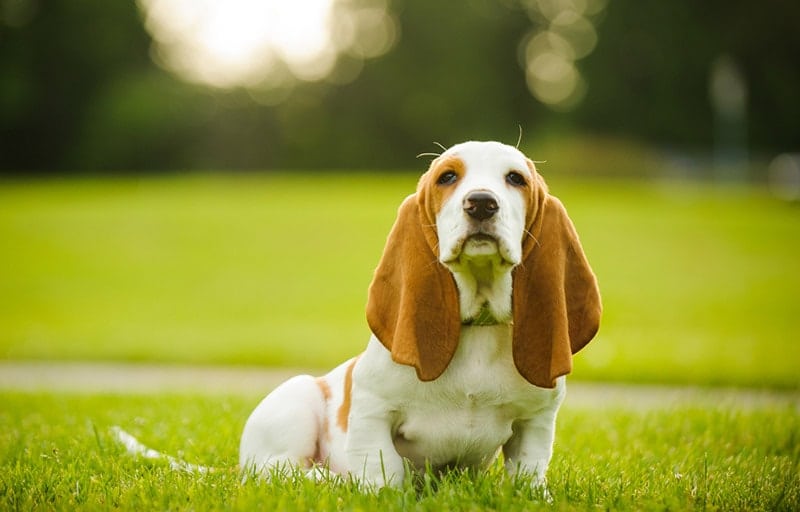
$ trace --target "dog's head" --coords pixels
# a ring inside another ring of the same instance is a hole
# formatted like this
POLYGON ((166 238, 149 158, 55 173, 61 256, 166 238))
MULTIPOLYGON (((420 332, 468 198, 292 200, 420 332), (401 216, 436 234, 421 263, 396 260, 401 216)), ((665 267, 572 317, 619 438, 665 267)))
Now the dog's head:
POLYGON ((597 283, 585 257, 572 224, 560 202, 549 194, 532 161, 513 147, 494 142, 468 142, 451 147, 432 162, 428 171, 421 177, 416 193, 403 202, 370 288, 366 317, 374 334, 391 352, 394 361, 416 367, 418 377, 425 381, 436 379, 446 368, 456 350, 461 328, 479 315, 496 323, 513 324, 513 357, 518 370, 533 385, 552 387, 556 378, 571 371, 571 355, 590 341, 598 329, 601 308, 597 283))

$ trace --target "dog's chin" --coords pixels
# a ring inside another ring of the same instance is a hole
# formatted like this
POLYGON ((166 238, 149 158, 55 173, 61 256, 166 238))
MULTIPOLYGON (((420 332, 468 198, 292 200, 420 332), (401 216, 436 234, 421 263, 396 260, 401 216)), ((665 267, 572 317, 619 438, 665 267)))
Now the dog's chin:
POLYGON ((518 263, 517 258, 513 257, 505 244, 497 238, 491 235, 483 233, 476 233, 468 236, 461 240, 453 249, 450 253, 450 257, 441 261, 446 264, 451 264, 468 260, 481 260, 479 259, 499 260, 500 265, 512 267, 518 263))
POLYGON ((461 248, 461 254, 468 257, 474 257, 493 256, 499 254, 500 250, 500 245, 497 239, 489 235, 483 234, 477 234, 468 237, 464 242, 461 248))

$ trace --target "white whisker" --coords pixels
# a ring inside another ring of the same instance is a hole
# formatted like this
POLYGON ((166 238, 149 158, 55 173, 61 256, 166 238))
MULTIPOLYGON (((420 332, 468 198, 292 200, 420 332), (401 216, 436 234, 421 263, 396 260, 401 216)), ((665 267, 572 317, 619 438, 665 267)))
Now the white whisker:
POLYGON ((536 245, 537 246, 541 247, 541 243, 539 241, 528 229, 523 229, 524 233, 531 237, 534 241, 536 245))
POLYGON ((425 152, 417 155, 416 154, 416 158, 425 157, 423 156, 428 156, 436 158, 442 155, 439 155, 441 154, 429 152, 425 152))

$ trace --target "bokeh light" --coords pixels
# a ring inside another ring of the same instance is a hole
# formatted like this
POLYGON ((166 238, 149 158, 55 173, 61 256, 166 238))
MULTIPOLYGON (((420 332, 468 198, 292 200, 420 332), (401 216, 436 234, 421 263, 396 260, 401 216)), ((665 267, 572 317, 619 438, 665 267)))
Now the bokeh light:
POLYGON ((771 190, 775 196, 786 201, 795 202, 800 202, 800 153, 791 154, 789 153, 783 153, 774 158, 769 165, 768 172, 769 185, 771 190))
POLYGON ((0 24, 4 25, 8 27, 17 28, 24 27, 33 20, 39 10, 40 6, 38 0, 0 0, 0 24))
POLYGON ((273 92, 289 89, 298 81, 314 82, 330 78, 337 83, 343 83, 354 79, 360 71, 363 60, 377 57, 389 51, 396 41, 397 25, 389 10, 385 0, 138 0, 146 28, 154 40, 153 57, 160 65, 187 80, 220 88, 246 88, 254 91, 254 97, 265 102, 277 101, 282 96, 273 92))
POLYGON ((591 54, 597 43, 597 33, 595 27, 595 22, 606 8, 607 0, 524 0, 523 4, 536 26, 521 42, 521 63, 526 73, 526 82, 531 93, 534 97, 554 110, 563 111, 571 110, 579 104, 586 93, 587 85, 576 63, 591 54))

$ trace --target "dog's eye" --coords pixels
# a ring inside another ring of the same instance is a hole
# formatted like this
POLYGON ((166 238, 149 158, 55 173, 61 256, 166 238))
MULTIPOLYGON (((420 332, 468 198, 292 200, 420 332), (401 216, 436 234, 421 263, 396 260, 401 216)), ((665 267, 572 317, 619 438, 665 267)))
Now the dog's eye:
POLYGON ((448 185, 452 184, 456 182, 458 178, 457 174, 453 171, 447 171, 440 175, 437 181, 437 184, 442 185, 448 185))
POLYGON ((525 186, 526 182, 525 177, 521 174, 515 171, 510 171, 506 176, 506 180, 510 185, 518 187, 525 186))

